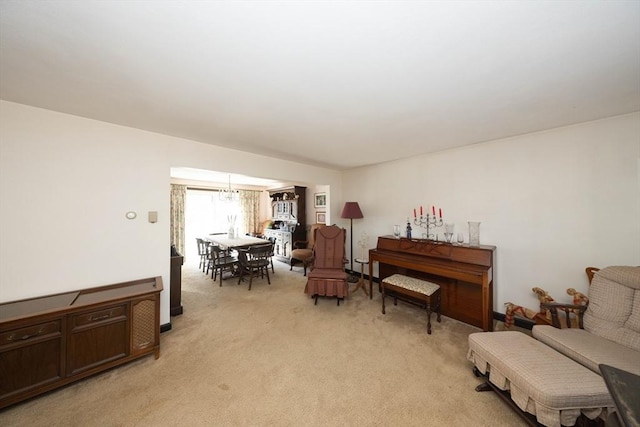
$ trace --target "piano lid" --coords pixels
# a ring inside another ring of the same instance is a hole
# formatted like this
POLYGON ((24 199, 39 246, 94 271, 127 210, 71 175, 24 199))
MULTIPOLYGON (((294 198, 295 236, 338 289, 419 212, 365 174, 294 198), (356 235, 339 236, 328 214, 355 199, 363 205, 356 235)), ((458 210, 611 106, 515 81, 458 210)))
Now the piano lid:
POLYGON ((480 265, 487 267, 491 267, 493 263, 493 257, 496 247, 492 246, 482 245, 478 247, 471 247, 468 245, 456 245, 444 242, 440 242, 424 239, 412 239, 402 238, 398 239, 393 236, 379 236, 376 249, 380 251, 388 251, 435 258, 457 262, 480 265))

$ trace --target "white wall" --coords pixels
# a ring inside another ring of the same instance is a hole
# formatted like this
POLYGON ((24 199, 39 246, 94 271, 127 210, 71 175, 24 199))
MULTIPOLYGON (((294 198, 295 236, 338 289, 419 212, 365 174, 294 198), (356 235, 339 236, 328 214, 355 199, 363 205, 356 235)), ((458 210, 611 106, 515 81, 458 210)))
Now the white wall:
POLYGON ((170 167, 177 166, 225 171, 267 178, 325 183, 331 185, 339 195, 340 176, 338 172, 251 154, 8 102, 0 101, 0 273, 0 302, 8 301, 159 275, 163 277, 165 289, 161 301, 161 323, 169 323, 169 209, 170 167), (158 211, 158 223, 152 224, 147 221, 147 211, 158 211), (125 212, 135 210, 139 217, 134 220, 125 219, 125 212))
MULTIPOLYGON (((354 245, 363 230, 371 236, 370 246, 375 247, 377 235, 392 234, 392 224, 406 224, 406 218, 413 215, 413 208, 420 205, 442 207, 445 221, 454 223, 457 231, 464 231, 468 243, 468 220, 480 221, 480 243, 497 246, 497 269, 494 310, 504 313, 504 303, 511 302, 536 309, 539 303, 530 288, 537 286, 548 290, 557 301, 570 301, 565 292, 569 286, 585 292, 589 284, 583 271, 586 266, 640 265, 640 113, 626 115, 472 146, 348 171, 343 176, 343 199, 359 201, 364 215, 363 220, 354 220, 354 245)), ((421 231, 414 226, 413 235, 418 238, 421 231)))
MULTIPOLYGON (((466 233, 468 219, 481 221, 481 243, 498 246, 495 311, 504 312, 503 303, 509 301, 535 308, 538 304, 530 289, 535 285, 551 290, 554 297, 561 300, 567 287, 587 290, 584 267, 617 264, 640 265, 640 112, 608 119, 340 173, 335 171, 284 161, 16 104, 0 100, 0 302, 158 275, 169 288, 169 167, 189 167, 237 173, 291 182, 319 184, 309 193, 329 189, 328 222, 348 227, 348 220, 339 219, 344 200, 359 201, 365 218, 353 222, 355 244, 364 230, 371 236, 370 247, 375 247, 375 236, 391 233, 392 224, 403 223, 415 206, 434 204, 443 208, 444 217, 466 233), (146 222, 146 211, 159 211, 158 224, 146 222), (123 216, 128 209, 138 211, 138 219, 130 221, 123 216)), ((169 292, 165 291, 162 298, 162 323, 169 322, 169 292)), ((316 213, 308 197, 307 213, 316 213)))
MULTIPOLYGON (((169 243, 167 207, 169 203, 169 176, 167 162, 168 141, 159 140, 154 134, 11 103, 0 102, 0 199, 2 203, 0 216, 0 302, 160 275, 166 289, 169 285, 169 243), (158 222, 154 225, 147 221, 147 211, 159 211, 158 222), (139 214, 135 220, 125 219, 125 213, 132 210, 139 214)), ((168 306, 168 292, 164 292, 162 303, 168 306)))

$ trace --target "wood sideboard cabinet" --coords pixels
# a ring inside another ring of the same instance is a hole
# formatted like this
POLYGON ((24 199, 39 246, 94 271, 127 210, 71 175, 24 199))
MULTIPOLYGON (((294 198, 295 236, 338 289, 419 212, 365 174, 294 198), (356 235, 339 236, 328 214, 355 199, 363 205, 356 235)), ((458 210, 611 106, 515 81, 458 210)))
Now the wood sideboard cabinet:
POLYGON ((158 358, 160 349, 160 293, 163 288, 161 276, 128 282, 0 304, 0 409, 48 391, 152 353, 158 358))

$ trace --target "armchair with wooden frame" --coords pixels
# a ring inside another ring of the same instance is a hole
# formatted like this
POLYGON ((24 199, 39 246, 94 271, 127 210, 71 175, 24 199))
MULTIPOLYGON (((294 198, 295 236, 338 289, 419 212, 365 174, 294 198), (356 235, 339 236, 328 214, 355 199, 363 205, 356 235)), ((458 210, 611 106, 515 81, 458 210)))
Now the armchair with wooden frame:
MULTIPOLYGON (((584 315, 588 307, 589 302, 587 297, 586 303, 578 304, 576 300, 573 304, 566 304, 551 302, 541 303, 541 309, 548 310, 551 316, 551 322, 554 327, 559 329, 566 325, 567 329, 572 327, 571 315, 575 315, 577 319, 577 327, 580 329, 584 329, 584 325, 583 321, 584 315), (560 313, 564 313, 565 320, 564 325, 562 323, 560 313)), ((588 267, 584 270, 591 285, 594 275, 600 269, 595 267, 588 267)))
POLYGON ((293 249, 290 258, 290 271, 297 262, 303 262, 304 277, 307 275, 307 269, 311 264, 313 257, 313 249, 317 230, 326 226, 323 224, 312 224, 309 229, 306 241, 297 241, 293 242, 293 249))
POLYGON ((571 304, 549 303, 542 304, 543 308, 550 310, 553 325, 535 325, 532 329, 533 337, 599 374, 599 365, 603 364, 627 371, 640 376, 640 266, 611 266, 600 269, 590 267, 585 270, 590 280, 588 292, 588 304, 571 304), (577 317, 577 328, 571 326, 570 317, 577 317), (565 326, 560 320, 565 317, 565 326), (567 327, 559 329, 562 325, 567 327))
POLYGON ((305 292, 316 300, 313 304, 317 304, 318 296, 328 296, 337 298, 337 304, 348 295, 349 291, 347 282, 348 274, 344 271, 345 257, 345 248, 346 234, 345 229, 333 225, 319 228, 315 231, 316 237, 313 249, 313 267, 307 276, 308 280, 305 288, 305 292))

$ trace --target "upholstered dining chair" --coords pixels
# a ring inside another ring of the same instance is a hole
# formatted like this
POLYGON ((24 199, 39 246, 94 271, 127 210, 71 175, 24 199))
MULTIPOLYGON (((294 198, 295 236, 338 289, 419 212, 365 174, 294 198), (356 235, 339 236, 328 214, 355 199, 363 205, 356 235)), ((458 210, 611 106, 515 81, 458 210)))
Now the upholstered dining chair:
POLYGON ((307 276, 307 270, 313 258, 313 249, 317 229, 326 226, 323 224, 312 224, 309 229, 306 241, 297 241, 293 242, 293 250, 291 251, 290 262, 290 271, 297 262, 302 262, 303 266, 304 276, 307 276))
POLYGON ((249 274, 249 285, 248 290, 251 290, 252 282, 253 278, 258 276, 263 277, 266 275, 269 286, 270 284, 269 270, 270 262, 270 258, 273 251, 273 244, 269 243, 263 245, 263 244, 251 246, 248 248, 238 248, 239 274, 238 285, 242 281, 245 276, 249 274))
POLYGON ((220 278, 220 286, 222 286, 223 273, 226 272, 235 273, 238 263, 238 258, 229 254, 229 252, 216 245, 211 245, 209 250, 210 254, 209 264, 207 268, 207 274, 210 268, 211 270, 211 276, 214 281, 216 280, 218 273, 220 278))
POLYGON ((335 296, 337 299, 337 304, 348 295, 348 285, 347 280, 348 276, 344 269, 345 261, 345 244, 346 234, 345 229, 333 225, 319 228, 316 231, 316 237, 313 252, 313 267, 307 276, 307 283, 304 292, 314 298, 316 305, 318 296, 335 296))

